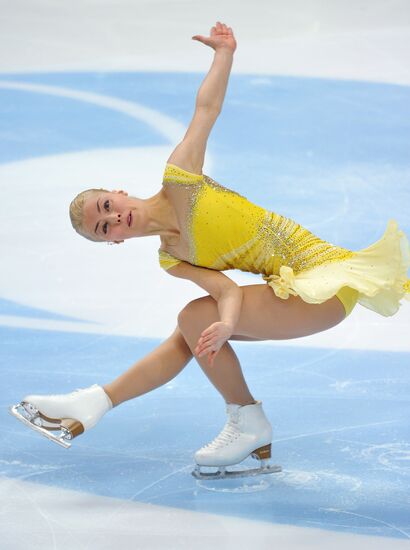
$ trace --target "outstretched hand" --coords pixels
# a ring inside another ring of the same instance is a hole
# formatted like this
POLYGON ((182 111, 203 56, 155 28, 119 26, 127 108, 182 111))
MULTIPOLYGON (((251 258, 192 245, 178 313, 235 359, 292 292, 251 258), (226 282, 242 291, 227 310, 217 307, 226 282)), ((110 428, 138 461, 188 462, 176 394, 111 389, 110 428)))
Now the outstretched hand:
POLYGON ((194 351, 198 358, 208 354, 208 364, 212 367, 216 355, 220 349, 233 333, 233 329, 228 323, 222 322, 215 322, 202 332, 197 345, 194 351))
POLYGON ((216 51, 224 48, 229 50, 233 53, 236 49, 237 45, 232 29, 224 24, 218 21, 215 26, 211 28, 210 35, 209 37, 198 35, 193 36, 192 39, 199 41, 212 48, 216 51))

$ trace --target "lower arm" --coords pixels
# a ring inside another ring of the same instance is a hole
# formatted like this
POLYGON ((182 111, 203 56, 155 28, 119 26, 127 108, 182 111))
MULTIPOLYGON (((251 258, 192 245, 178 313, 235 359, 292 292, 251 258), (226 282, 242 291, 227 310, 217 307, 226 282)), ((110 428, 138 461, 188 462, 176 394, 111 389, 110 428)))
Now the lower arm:
POLYGON ((227 87, 229 77, 233 61, 233 54, 230 50, 222 48, 216 51, 215 54, 213 63, 198 92, 196 102, 196 107, 205 106, 221 110, 227 87))
POLYGON ((222 292, 217 301, 218 310, 220 315, 220 320, 228 324, 232 327, 232 333, 233 333, 240 315, 243 295, 242 289, 236 285, 235 286, 231 286, 222 292))

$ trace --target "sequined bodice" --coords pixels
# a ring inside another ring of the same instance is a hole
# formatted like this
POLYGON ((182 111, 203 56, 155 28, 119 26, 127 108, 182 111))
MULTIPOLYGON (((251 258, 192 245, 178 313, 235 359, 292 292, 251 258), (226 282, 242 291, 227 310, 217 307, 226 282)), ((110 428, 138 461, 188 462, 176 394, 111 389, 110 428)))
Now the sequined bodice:
POLYGON ((245 271, 267 275, 277 274, 283 265, 293 268, 295 273, 311 268, 317 265, 346 258, 352 255, 351 251, 331 244, 319 238, 292 220, 256 205, 238 193, 221 185, 206 175, 193 174, 171 164, 166 164, 163 183, 174 206, 179 220, 181 232, 181 242, 178 249, 179 254, 169 246, 166 251, 160 249, 160 262, 176 258, 187 261, 196 265, 218 270, 238 269, 245 271))

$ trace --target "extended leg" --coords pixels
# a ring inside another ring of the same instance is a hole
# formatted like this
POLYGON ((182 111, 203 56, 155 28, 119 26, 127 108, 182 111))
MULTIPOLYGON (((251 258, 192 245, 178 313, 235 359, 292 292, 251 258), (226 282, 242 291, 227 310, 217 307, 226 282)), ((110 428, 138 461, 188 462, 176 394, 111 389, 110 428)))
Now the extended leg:
POLYGON ((193 355, 178 327, 177 327, 172 335, 151 352, 139 360, 129 369, 112 382, 104 386, 104 390, 110 398, 114 407, 127 400, 137 397, 150 391, 166 383, 177 375, 187 364, 191 359, 193 355))
POLYGON ((103 388, 96 384, 90 387, 67 394, 57 395, 28 395, 17 405, 10 407, 10 412, 26 425, 55 442, 65 447, 70 447, 70 440, 93 427, 112 406, 147 392, 164 384, 177 375, 192 358, 192 354, 177 326, 172 335, 158 347, 140 360, 127 371, 111 383, 103 388))

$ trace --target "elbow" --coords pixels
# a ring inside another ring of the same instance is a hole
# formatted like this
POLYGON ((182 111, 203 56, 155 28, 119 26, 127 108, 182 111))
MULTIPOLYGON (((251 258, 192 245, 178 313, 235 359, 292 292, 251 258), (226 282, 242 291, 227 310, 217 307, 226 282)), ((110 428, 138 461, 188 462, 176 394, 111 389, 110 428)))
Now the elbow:
POLYGON ((206 111, 211 114, 215 118, 217 118, 221 112, 222 108, 222 106, 223 105, 206 103, 207 104, 201 103, 197 103, 196 108, 197 109, 202 109, 206 111))

